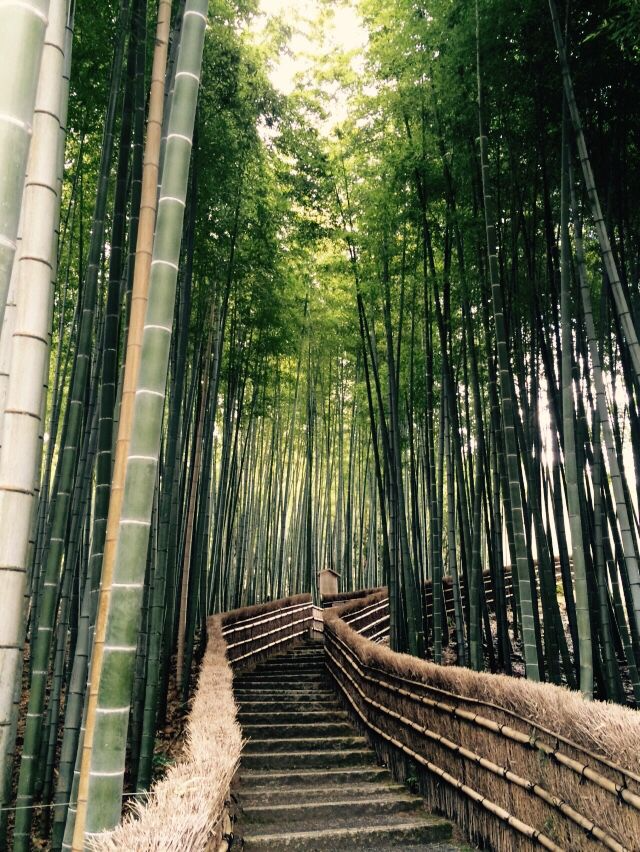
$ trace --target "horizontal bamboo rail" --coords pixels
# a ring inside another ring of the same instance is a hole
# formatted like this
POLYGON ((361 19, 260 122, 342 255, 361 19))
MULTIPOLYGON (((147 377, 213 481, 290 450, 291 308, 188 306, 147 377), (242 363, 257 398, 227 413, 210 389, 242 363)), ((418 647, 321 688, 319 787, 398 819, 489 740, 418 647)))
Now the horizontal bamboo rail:
MULTIPOLYGON (((387 649, 365 653, 370 662, 363 659, 361 651, 386 628, 371 633, 385 604, 378 591, 375 599, 354 600, 325 614, 325 639, 329 669, 346 701, 377 746, 408 757, 468 802, 475 802, 486 816, 484 827, 475 818, 474 835, 489 841, 497 835, 489 820, 506 827, 522 839, 514 848, 591 849, 598 845, 619 852, 640 847, 640 789, 633 790, 640 778, 638 774, 509 709, 492 702, 456 693, 386 668, 387 649), (482 773, 506 785, 504 794, 494 785, 481 782, 482 773), (506 794, 508 787, 521 790, 520 799, 506 794), (469 779, 465 766, 473 766, 476 774, 469 779), (538 801, 537 811, 526 806, 527 801, 538 801), (460 770, 454 775, 447 753, 460 770), (556 816, 541 821, 544 810, 556 816), (537 753, 539 761, 530 762, 537 753), (572 801, 566 800, 574 789, 572 801), (511 800, 513 807, 503 807, 511 800)), ((394 655, 393 667, 402 670, 404 657, 394 655)), ((460 819, 460 811, 449 807, 450 816, 460 819)))
POLYGON ((258 655, 269 656, 277 649, 315 631, 319 632, 317 625, 319 617, 309 595, 300 595, 252 608, 235 610, 223 615, 223 635, 227 644, 227 655, 231 665, 236 666, 241 663, 245 665, 253 661, 258 655), (244 611, 254 613, 248 617, 243 617, 244 611))
MULTIPOLYGON (((384 586, 352 592, 346 592, 324 597, 322 603, 324 608, 332 608, 346 603, 364 599, 374 594, 387 591, 384 586)), ((446 614, 449 619, 454 620, 454 607, 453 582, 451 576, 443 576, 443 599, 446 614)), ((431 581, 427 580, 423 585, 422 593, 423 603, 423 613, 429 622, 432 617, 433 602, 432 587, 431 581)), ((490 571, 485 569, 483 576, 485 599, 490 610, 495 609, 493 582, 490 571)), ((507 568, 504 573, 504 590, 506 602, 510 603, 513 593, 513 582, 511 569, 507 568)), ((463 604, 466 611, 466 599, 464 578, 460 577, 460 587, 463 604)), ((561 578, 559 566, 556 566, 556 580, 561 578)))
MULTIPOLYGON (((328 648, 328 654, 331 660, 349 680, 364 701, 390 717, 466 759, 474 762, 490 772, 529 791, 571 820, 588 834, 598 839, 608 848, 618 852, 623 852, 626 848, 595 823, 585 817, 558 797, 551 794, 541 786, 482 756, 458 743, 419 724, 366 695, 349 673, 328 648)), ((468 714, 465 720, 490 730, 526 747, 537 747, 525 738, 518 736, 519 732, 508 730, 486 719, 480 720, 468 714)), ((361 678, 388 689, 389 685, 380 680, 367 676, 359 666, 352 651, 337 640, 351 660, 361 678)), ((619 791, 614 784, 607 779, 596 778, 595 774, 588 779, 594 781, 605 790, 617 795, 619 791)), ((629 794, 630 798, 627 803, 638 809, 640 802, 639 797, 629 794)), ((428 703, 405 690, 402 694, 422 703, 428 703)), ((429 702, 430 706, 439 708, 436 702, 429 702)), ((576 767, 566 762, 566 765, 575 771, 576 767)), ((580 767, 577 771, 580 775, 585 767, 580 767)), ((455 711, 450 715, 456 715, 455 711)))
MULTIPOLYGON (((345 616, 343 620, 352 627, 357 623, 366 618, 370 615, 376 613, 386 610, 386 615, 388 619, 388 597, 383 602, 375 604, 365 608, 361 613, 351 617, 345 616)), ((371 626, 368 623, 365 627, 371 626)))
MULTIPOLYGON (((371 722, 359 707, 339 678, 335 678, 338 685, 347 700, 366 727, 395 747, 399 749, 438 777, 506 823, 510 827, 529 838, 534 839, 546 848, 558 852, 562 852, 562 847, 557 846, 552 840, 517 818, 450 774, 440 767, 433 763, 401 741, 395 738, 371 722)), ((403 718, 373 700, 367 698, 347 672, 337 661, 333 655, 328 651, 329 658, 347 677, 354 687, 369 704, 383 710, 399 719, 403 718)))
MULTIPOLYGON (((611 791, 624 798, 623 791, 630 792, 626 786, 629 782, 640 785, 640 775, 629 770, 573 741, 567 737, 551 730, 531 719, 494 703, 467 696, 463 696, 447 690, 366 664, 367 669, 383 674, 397 682, 392 689, 397 692, 411 696, 411 692, 405 692, 397 683, 404 683, 445 697, 454 701, 462 701, 466 704, 503 714, 528 727, 534 729, 558 743, 584 755, 585 759, 599 763, 616 772, 625 780, 623 784, 610 783, 616 788, 611 791)), ((522 738, 522 742, 532 743, 549 756, 555 756, 561 752, 536 737, 518 732, 522 738)), ((467 715, 471 718, 478 719, 482 718, 478 713, 459 710, 455 713, 462 718, 467 715)), ((575 761, 578 766, 584 766, 584 770, 580 769, 580 774, 589 777, 591 770, 589 766, 575 761)), ((508 729, 508 726, 496 724, 496 727, 508 729)), ((640 796, 635 795, 635 799, 640 801, 640 796)))
POLYGON ((305 609, 309 607, 310 603, 305 603, 301 605, 294 604, 275 611, 271 614, 266 616, 255 616, 246 620, 232 622, 232 624, 223 628, 223 634, 225 637, 236 632, 252 628, 256 626, 261 625, 280 618, 286 613, 305 609))

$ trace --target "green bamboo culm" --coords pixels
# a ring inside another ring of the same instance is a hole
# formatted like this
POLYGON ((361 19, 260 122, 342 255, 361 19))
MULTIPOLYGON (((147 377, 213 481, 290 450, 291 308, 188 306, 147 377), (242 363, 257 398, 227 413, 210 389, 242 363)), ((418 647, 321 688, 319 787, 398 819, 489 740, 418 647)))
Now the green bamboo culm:
MULTIPOLYGON (((626 339, 636 381, 640 384, 640 343, 618 270, 601 207, 582 126, 580 115, 576 101, 568 62, 567 54, 555 0, 548 0, 554 33, 559 57, 566 104, 573 129, 580 165, 604 268, 608 277, 615 308, 626 339)), ((628 563, 630 594, 632 610, 628 617, 635 622, 636 629, 640 629, 640 567, 636 558, 632 558, 628 563)), ((629 537, 623 526, 623 536, 630 545, 629 537)), ((627 549, 625 557, 631 550, 627 549)))
POLYGON ((0 175, 0 329, 2 325, 16 249, 16 240, 21 207, 27 160, 31 137, 34 106, 49 10, 49 0, 0 0, 0 55, 2 59, 0 74, 0 161, 3 165, 0 175))
MULTIPOLYGON (((592 307, 590 284, 587 273, 582 233, 582 222, 579 215, 571 159, 571 152, 569 149, 569 177, 576 263, 579 281, 582 309, 593 374, 596 410, 598 417, 598 433, 602 432, 603 445, 609 468, 609 476, 620 532, 620 545, 630 576, 638 576, 638 561, 634 536, 631 525, 632 508, 627 505, 618 456, 616 450, 608 406, 605 383, 592 307)), ((640 704, 640 684, 635 663, 630 655, 629 660, 629 673, 636 702, 640 704)), ((636 609, 628 611, 630 620, 635 620, 636 609)))
POLYGON ((37 622, 34 626, 31 651, 32 671, 27 718, 22 751, 17 797, 18 807, 14 844, 15 851, 28 848, 37 758, 40 752, 49 660, 59 594, 59 585, 64 554, 65 536, 71 510, 74 481, 77 473, 85 408, 86 389, 89 378, 95 314, 97 303, 100 261, 103 245, 109 180, 119 83, 128 17, 128 0, 121 0, 116 47, 103 138, 98 186, 84 287, 83 305, 76 356, 76 366, 70 391, 68 425, 59 463, 60 477, 55 500, 52 506, 51 536, 45 564, 41 601, 37 622))
MULTIPOLYGON (((20 684, 24 635, 24 604, 30 540, 39 472, 44 395, 43 378, 48 372, 49 342, 48 337, 52 309, 60 193, 59 166, 64 143, 60 116, 65 113, 66 90, 63 84, 64 48, 66 13, 64 0, 57 0, 49 11, 49 4, 34 4, 33 22, 27 13, 29 4, 13 8, 25 28, 32 23, 31 47, 47 12, 51 11, 51 21, 47 23, 47 48, 38 52, 37 96, 21 106, 25 112, 11 111, 11 99, 18 93, 6 91, 13 84, 0 71, 0 157, 4 167, 0 175, 0 269, 4 275, 8 234, 9 199, 5 192, 18 162, 13 159, 18 140, 13 133, 19 121, 28 116, 28 135, 33 121, 34 139, 29 152, 29 179, 24 187, 23 217, 27 226, 21 256, 15 263, 16 294, 5 414, 2 424, 0 468, 0 576, 6 610, 0 621, 0 805, 8 804, 20 691, 14 686, 20 684)), ((9 74, 19 66, 26 75, 26 64, 14 51, 15 43, 5 44, 5 37, 18 39, 17 23, 10 21, 12 4, 0 2, 0 51, 9 74)), ((0 848, 5 838, 5 810, 0 813, 0 848)), ((17 198, 19 209, 23 193, 21 186, 17 198)), ((21 176, 25 176, 25 165, 20 161, 21 176)), ((3 311, 6 294, 0 296, 3 311)))
MULTIPOLYGON (((98 701, 89 776, 84 842, 94 834, 114 828, 120 819, 130 701, 143 592, 145 567, 160 447, 165 394, 189 167, 207 15, 207 0, 187 0, 178 55, 174 96, 172 100, 159 201, 151 273, 150 291, 143 338, 138 384, 134 407, 132 436, 129 450, 114 572, 107 623, 102 672, 98 686, 98 701)), ((73 848, 81 848, 75 836, 73 848)))
POLYGON ((480 68, 480 28, 478 4, 476 0, 476 28, 479 142, 490 280, 497 347, 500 395, 508 478, 508 496, 510 501, 514 531, 516 564, 521 614, 523 648, 527 678, 539 681, 540 674, 534 615, 533 585, 530 579, 519 472, 519 461, 516 438, 513 393, 502 290, 498 265, 496 227, 488 172, 487 139, 484 135, 482 109, 482 90, 480 68))
POLYGON ((573 370, 570 277, 569 194, 569 167, 566 106, 563 98, 562 165, 561 190, 561 313, 562 347, 561 367, 565 473, 567 502, 572 546, 573 565, 575 577, 576 608, 579 654, 579 687, 584 696, 590 700, 593 696, 593 655, 585 557, 581 517, 576 444, 573 384, 573 370))

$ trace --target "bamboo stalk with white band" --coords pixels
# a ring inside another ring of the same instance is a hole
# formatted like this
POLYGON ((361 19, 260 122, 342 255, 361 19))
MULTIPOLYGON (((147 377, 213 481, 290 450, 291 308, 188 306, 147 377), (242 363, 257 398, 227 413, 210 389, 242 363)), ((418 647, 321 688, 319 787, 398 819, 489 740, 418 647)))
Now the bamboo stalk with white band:
POLYGON ((150 286, 133 411, 131 440, 128 448, 125 481, 116 546, 115 561, 107 606, 104 643, 100 649, 101 663, 97 678, 92 675, 91 688, 95 704, 90 702, 84 743, 90 745, 88 772, 84 760, 82 773, 86 778, 86 799, 82 777, 73 843, 73 850, 83 849, 86 839, 99 832, 112 829, 120 820, 130 699, 142 600, 146 558, 160 446, 165 394, 184 213, 207 14, 207 0, 188 0, 181 34, 174 94, 172 101, 153 252, 150 286))
MULTIPOLYGON (((8 765, 15 733, 14 690, 20 668, 24 635, 24 596, 34 496, 41 451, 41 423, 43 407, 43 377, 47 370, 51 324, 53 271, 56 261, 60 197, 59 171, 61 138, 60 127, 66 89, 63 85, 64 49, 67 0, 55 0, 50 4, 20 4, 15 14, 22 19, 22 36, 30 32, 29 50, 36 50, 34 39, 43 40, 47 11, 51 12, 44 51, 38 51, 39 78, 36 96, 29 109, 33 116, 33 143, 29 154, 28 177, 24 191, 22 252, 15 273, 16 300, 5 411, 2 426, 2 453, 0 457, 0 577, 6 616, 0 624, 0 764, 8 765)), ((0 161, 2 165, 0 180, 0 199, 6 175, 12 167, 6 157, 3 119, 0 115, 0 161)), ((19 34, 6 21, 10 4, 0 2, 0 51, 7 33, 3 29, 6 22, 15 39, 19 34)), ((4 770, 0 782, 0 802, 7 802, 4 770)), ((0 114, 6 109, 6 92, 0 90, 0 114)), ((0 211, 0 227, 5 227, 6 219, 0 211)), ((0 258, 0 280, 6 270, 0 258)), ((24 55, 16 64, 27 66, 24 55)), ((25 167, 20 160, 21 175, 24 179, 25 167)), ((20 144, 14 135, 12 145, 20 144)))
POLYGON ((0 0, 0 54, 2 61, 0 78, 0 329, 2 325, 16 249, 16 243, 27 161, 32 132, 33 115, 50 0, 0 0))

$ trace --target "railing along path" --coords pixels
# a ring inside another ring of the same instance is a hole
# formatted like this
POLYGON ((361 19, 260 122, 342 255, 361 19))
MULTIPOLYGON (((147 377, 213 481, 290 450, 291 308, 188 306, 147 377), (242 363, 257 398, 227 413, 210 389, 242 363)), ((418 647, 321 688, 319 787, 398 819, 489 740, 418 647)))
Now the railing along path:
POLYGON ((597 850, 640 850, 640 719, 634 711, 600 702, 585 703, 579 695, 557 687, 433 664, 395 653, 380 644, 389 632, 388 596, 382 588, 321 611, 307 594, 225 613, 208 620, 209 639, 188 724, 188 743, 184 757, 151 792, 147 804, 125 820, 100 849, 148 849, 147 839, 153 837, 154 848, 173 848, 177 838, 190 838, 188 849, 208 848, 221 852, 228 848, 234 831, 229 813, 230 783, 242 751, 242 737, 236 718, 232 671, 246 670, 311 635, 324 638, 326 665, 340 697, 355 721, 399 780, 413 778, 430 805, 454 819, 473 838, 497 849, 597 850))
POLYGON ((403 778, 418 771, 428 799, 464 826, 473 837, 490 843, 496 848, 599 849, 640 849, 640 775, 636 758, 633 767, 621 763, 618 751, 604 745, 601 755, 570 735, 573 712, 577 726, 586 724, 591 710, 598 721, 620 732, 620 754, 631 755, 640 739, 640 721, 633 711, 599 702, 587 705, 579 695, 551 686, 434 665, 401 655, 375 644, 388 634, 388 598, 384 590, 325 611, 325 646, 330 670, 346 704, 373 741, 379 753, 403 778), (520 688, 522 711, 514 709, 520 688), (500 702, 501 694, 512 704, 509 708, 500 702), (558 723, 552 726, 543 724, 546 717, 558 723), (532 705, 537 708, 539 719, 530 713, 532 705))

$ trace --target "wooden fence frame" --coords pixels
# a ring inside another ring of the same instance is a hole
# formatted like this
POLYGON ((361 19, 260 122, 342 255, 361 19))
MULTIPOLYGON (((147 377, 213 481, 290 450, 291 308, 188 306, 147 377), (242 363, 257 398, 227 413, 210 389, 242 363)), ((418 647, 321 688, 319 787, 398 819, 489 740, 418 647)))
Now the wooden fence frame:
MULTIPOLYGON (((434 805, 459 822, 475 838, 498 848, 521 849, 545 848, 554 850, 635 849, 640 838, 640 772, 618 764, 615 754, 600 755, 571 739, 565 731, 556 731, 499 703, 501 676, 468 672, 469 678, 485 678, 487 691, 494 687, 496 701, 482 700, 459 692, 461 670, 440 667, 392 652, 370 641, 381 631, 378 624, 384 617, 385 598, 379 593, 325 611, 325 640, 328 668, 347 706, 380 755, 400 779, 418 772, 420 785, 434 805), (430 682, 429 673, 438 668, 439 685, 430 682), (448 670, 451 674, 452 688, 444 688, 448 670)), ((558 700, 558 688, 521 681, 523 690, 536 690, 537 699, 548 697, 550 705, 558 700)), ((598 703, 600 714, 610 712, 612 725, 632 719, 630 710, 598 703)), ((581 700, 576 694, 565 691, 572 702, 581 700)))

